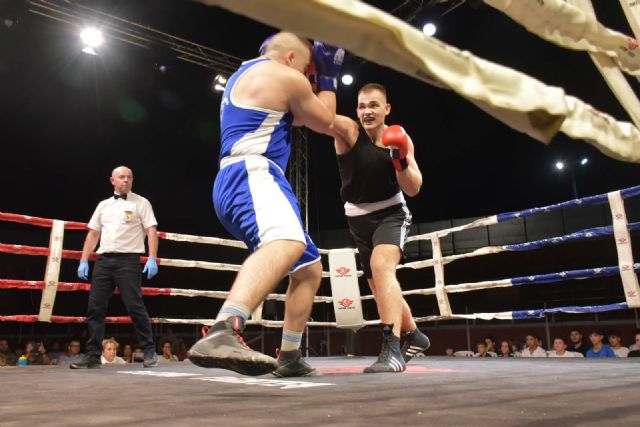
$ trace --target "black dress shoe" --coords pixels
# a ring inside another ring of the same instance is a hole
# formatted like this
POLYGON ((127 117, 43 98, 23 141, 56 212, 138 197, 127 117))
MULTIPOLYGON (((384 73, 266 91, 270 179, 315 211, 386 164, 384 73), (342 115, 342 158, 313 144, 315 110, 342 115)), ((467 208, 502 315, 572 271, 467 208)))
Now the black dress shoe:
POLYGON ((96 358, 90 357, 85 357, 83 360, 70 364, 70 369, 98 369, 102 367, 101 360, 96 358))

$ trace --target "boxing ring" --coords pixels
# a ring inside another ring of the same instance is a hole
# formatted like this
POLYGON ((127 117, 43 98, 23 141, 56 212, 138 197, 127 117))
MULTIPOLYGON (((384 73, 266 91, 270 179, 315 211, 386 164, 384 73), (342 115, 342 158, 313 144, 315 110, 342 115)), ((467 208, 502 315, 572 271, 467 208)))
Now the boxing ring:
MULTIPOLYGON (((412 359, 404 374, 362 374, 362 369, 372 363, 374 357, 315 357, 307 359, 322 375, 311 378, 244 377, 229 371, 199 368, 187 361, 179 363, 161 363, 157 369, 143 369, 140 364, 108 365, 99 370, 79 371, 60 366, 1 367, 0 382, 9 391, 0 402, 3 425, 17 426, 27 419, 40 425, 109 425, 135 422, 141 425, 209 425, 213 422, 234 425, 382 425, 398 422, 419 425, 517 425, 573 419, 600 424, 611 421, 613 409, 618 425, 634 425, 637 415, 638 365, 634 359, 505 359, 425 357, 412 359), (593 390, 601 392, 600 405, 593 405, 593 390), (89 407, 93 416, 85 415, 89 407)), ((399 269, 434 269, 436 281, 431 287, 403 292, 407 295, 436 296, 440 315, 415 318, 421 323, 454 319, 516 319, 538 318, 554 312, 581 313, 603 312, 637 307, 637 263, 632 259, 630 232, 639 230, 640 223, 628 223, 623 201, 640 195, 640 186, 552 205, 490 216, 463 225, 411 237, 411 244, 429 240, 433 250, 433 258, 405 263, 399 269), (447 283, 444 266, 467 259, 509 251, 533 251, 547 246, 603 238, 615 238, 619 264, 588 269, 509 278, 489 282, 447 283), (592 306, 565 306, 506 312, 462 314, 450 312, 449 299, 462 292, 611 276, 620 276, 626 300, 615 304, 592 306), (571 207, 591 206, 609 203, 613 225, 586 229, 562 236, 510 245, 484 247, 471 252, 442 256, 441 239, 450 234, 571 207)), ((59 281, 57 275, 62 259, 78 259, 81 252, 63 249, 64 231, 84 231, 86 224, 0 212, 0 220, 51 228, 49 248, 0 243, 0 253, 48 257, 44 281, 0 279, 2 289, 43 290, 40 314, 0 315, 1 322, 83 322, 85 318, 53 315, 56 293, 89 291, 90 284, 59 281)), ((225 298, 227 291, 144 287, 144 296, 225 298)), ((237 272, 238 265, 206 261, 159 258, 162 268, 190 268, 237 272)), ((242 248, 243 243, 225 239, 160 232, 161 239, 242 248)), ((352 317, 344 318, 342 309, 335 309, 336 322, 309 322, 310 326, 358 328, 379 323, 375 318, 354 324, 352 317)), ((354 296, 350 302, 336 294, 316 297, 315 302, 345 309, 371 299, 371 295, 354 296)), ((360 272, 351 271, 344 264, 323 273, 324 280, 349 276, 356 282, 360 272)), ((152 318, 157 323, 208 325, 213 319, 152 318)), ((258 310, 249 323, 278 328, 282 323, 262 319, 258 310)), ((355 263, 354 250, 346 248, 336 250, 355 263)), ((108 317, 108 323, 130 323, 129 317, 108 317)), ((285 295, 271 294, 268 299, 283 301, 285 295)), ((323 256, 332 257, 333 250, 323 250, 323 256)))
MULTIPOLYGON (((361 375, 362 369, 372 363, 372 357, 309 358, 322 376, 301 379, 247 378, 228 371, 200 369, 187 361, 145 370, 138 365, 106 366, 99 370, 75 371, 55 366, 10 367, 0 369, 0 381, 6 393, 0 401, 1 425, 23 425, 25 421, 42 425, 203 425, 383 425, 400 423, 418 425, 537 425, 575 420, 581 423, 635 425, 637 419, 638 364, 632 359, 476 359, 433 357, 413 359, 404 374, 361 375)), ((630 233, 640 229, 640 222, 628 222, 624 201, 640 195, 640 185, 618 191, 515 212, 504 213, 409 238, 407 244, 430 243, 433 257, 401 264, 399 270, 433 270, 434 281, 421 288, 404 291, 404 296, 435 297, 439 313, 414 319, 421 324, 462 319, 509 321, 541 318, 553 313, 597 313, 640 308, 640 289, 637 276, 640 264, 634 261, 630 233), (534 251, 546 247, 613 237, 617 252, 617 264, 485 281, 454 283, 446 278, 446 265, 498 253, 534 251), (585 306, 532 307, 528 309, 482 313, 460 313, 452 311, 450 300, 460 293, 608 277, 619 276, 624 298, 615 303, 585 306), (567 208, 608 204, 613 224, 534 241, 482 248, 445 256, 441 241, 449 235, 567 208)), ((267 8, 264 1, 200 0, 207 4, 217 4, 275 26, 341 45, 365 58, 387 65, 430 84, 454 90, 496 118, 546 144, 558 131, 587 141, 604 153, 622 160, 640 162, 640 131, 631 124, 620 122, 556 88, 551 87, 437 41, 427 39, 406 24, 378 14, 358 2, 323 0, 300 2, 272 0, 267 8)), ((539 35, 545 34, 550 41, 588 51, 637 126, 637 101, 620 79, 620 70, 638 77, 637 41, 586 23, 584 39, 571 40, 553 28, 540 24, 554 14, 582 19, 594 15, 584 0, 569 1, 582 6, 582 15, 559 0, 527 1, 539 8, 529 14, 509 7, 526 1, 485 0, 539 35)), ((61 260, 79 260, 81 251, 64 249, 65 232, 86 230, 86 223, 34 217, 22 214, 0 213, 0 220, 51 229, 48 246, 30 246, 0 241, 0 253, 47 257, 43 280, 0 278, 0 289, 42 291, 39 313, 0 314, 0 322, 83 323, 84 316, 54 315, 58 293, 89 291, 90 284, 60 281, 61 260)), ((374 296, 360 294, 355 250, 348 248, 320 250, 330 268, 323 272, 323 280, 330 280, 332 294, 315 296, 315 304, 332 304, 335 321, 309 322, 309 327, 358 329, 379 324, 379 320, 363 318, 362 304, 374 296)), ((228 291, 143 287, 143 296, 225 299, 228 291)), ((239 264, 159 257, 160 267, 235 272, 239 264)), ((159 232, 162 240, 243 249, 243 243, 221 238, 159 232)), ((152 317, 153 324, 211 325, 214 319, 152 317)), ((264 319, 259 307, 247 324, 279 329, 281 322, 264 319)), ((129 316, 112 316, 105 320, 113 324, 131 323, 129 316)), ((284 301, 283 294, 270 294, 267 300, 284 301)))
MULTIPOLYGON (((628 223, 623 199, 640 196, 640 185, 618 191, 515 212, 503 213, 478 219, 470 223, 407 238, 407 244, 430 240, 433 255, 431 259, 414 261, 399 265, 398 270, 434 268, 435 284, 426 288, 403 291, 403 295, 435 296, 440 314, 415 318, 417 323, 444 321, 453 319, 512 320, 539 318, 551 313, 591 313, 640 308, 640 290, 636 273, 640 268, 640 263, 634 262, 632 250, 630 232, 640 230, 640 222, 628 223), (612 236, 616 243, 619 265, 597 266, 591 268, 508 278, 497 280, 450 284, 445 280, 445 266, 456 261, 511 251, 530 251, 549 246, 589 239, 602 238, 612 236), (475 313, 467 314, 453 313, 449 299, 452 294, 487 289, 531 285, 610 276, 619 275, 626 299, 613 304, 589 306, 566 306, 488 313, 475 313), (451 234, 572 207, 592 206, 608 204, 613 222, 610 226, 589 228, 561 236, 510 245, 484 247, 470 252, 442 256, 441 239, 451 234)), ((63 249, 65 230, 86 230, 86 223, 55 220, 10 213, 0 213, 0 220, 51 228, 49 247, 38 247, 0 242, 0 253, 48 257, 43 281, 0 279, 0 289, 43 290, 39 314, 0 315, 0 321, 75 323, 87 321, 83 316, 57 316, 52 312, 58 292, 88 291, 91 284, 60 281, 60 265, 63 259, 80 259, 81 251, 63 249)), ((373 300, 373 295, 360 295, 357 277, 363 273, 356 270, 355 250, 350 248, 334 250, 321 249, 321 255, 329 257, 329 271, 323 271, 323 278, 330 278, 333 296, 315 296, 315 303, 333 304, 335 317, 333 322, 309 321, 308 327, 337 327, 355 329, 381 323, 376 319, 364 320, 362 313, 362 301, 373 300)), ((200 297, 225 299, 229 291, 142 287, 143 296, 200 297)), ((190 268, 224 271, 238 271, 241 265, 207 261, 158 258, 158 264, 163 267, 190 268)), ((159 232, 159 237, 164 240, 239 248, 245 247, 242 242, 220 238, 159 232)), ((211 325, 215 319, 171 318, 152 317, 152 323, 211 325)), ((276 328, 282 327, 282 322, 263 319, 260 306, 253 314, 248 324, 276 328)), ((107 317, 107 323, 131 323, 129 316, 107 317)), ((285 294, 269 294, 268 300, 285 301, 285 294)), ((98 254, 93 253, 89 259, 94 260, 98 254)), ((141 257, 141 263, 146 262, 146 257, 141 257)))

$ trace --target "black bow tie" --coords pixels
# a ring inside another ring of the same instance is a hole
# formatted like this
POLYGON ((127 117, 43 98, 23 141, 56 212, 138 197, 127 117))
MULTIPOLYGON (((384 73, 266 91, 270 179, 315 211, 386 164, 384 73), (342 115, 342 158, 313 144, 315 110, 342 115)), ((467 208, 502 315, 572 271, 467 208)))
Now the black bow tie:
POLYGON ((126 200, 127 198, 127 194, 125 193, 126 194, 117 195, 119 194, 114 194, 114 199, 116 199, 116 200, 120 198, 123 198, 121 199, 126 200))

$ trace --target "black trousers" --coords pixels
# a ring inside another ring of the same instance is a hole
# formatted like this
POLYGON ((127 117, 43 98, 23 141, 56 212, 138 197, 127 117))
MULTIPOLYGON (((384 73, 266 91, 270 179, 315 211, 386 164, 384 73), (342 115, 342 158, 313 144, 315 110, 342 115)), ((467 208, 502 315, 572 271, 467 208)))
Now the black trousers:
POLYGON ((140 254, 102 254, 96 261, 92 277, 88 306, 87 318, 89 334, 87 345, 86 354, 91 357, 100 357, 105 331, 105 317, 107 313, 110 299, 116 286, 118 288, 123 302, 132 320, 139 343, 147 354, 155 351, 154 343, 150 321, 147 311, 142 299, 141 286, 141 277, 140 254))

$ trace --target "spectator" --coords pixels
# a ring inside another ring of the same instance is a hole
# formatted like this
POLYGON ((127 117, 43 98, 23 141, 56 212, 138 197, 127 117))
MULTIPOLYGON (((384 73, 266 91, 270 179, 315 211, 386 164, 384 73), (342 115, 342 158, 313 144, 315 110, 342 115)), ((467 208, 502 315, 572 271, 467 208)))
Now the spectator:
POLYGON ((105 339, 102 343, 103 349, 101 357, 101 362, 104 366, 104 364, 127 364, 121 357, 117 356, 117 352, 119 345, 116 340, 112 338, 110 339, 105 339))
POLYGON ((553 350, 549 352, 548 357, 583 357, 581 353, 575 352, 567 351, 567 345, 565 340, 561 337, 556 337, 553 342, 553 350))
POLYGON ((630 350, 628 348, 621 345, 621 339, 620 335, 616 332, 611 331, 608 337, 609 344, 611 348, 614 352, 617 357, 627 357, 630 350))
POLYGON ((133 361, 133 349, 131 345, 127 344, 123 346, 122 358, 128 363, 132 363, 133 361))
POLYGON ((28 365, 51 365, 51 361, 42 342, 38 342, 30 341, 25 345, 25 351, 24 355, 26 356, 28 365))
POLYGON ((580 330, 574 328, 570 330, 569 335, 570 342, 567 348, 567 351, 575 352, 579 352, 585 357, 588 349, 589 349, 589 345, 587 341, 582 334, 580 330))
POLYGON ((84 355, 81 351, 81 344, 79 340, 74 339, 70 341, 67 347, 67 351, 56 358, 55 364, 58 365, 66 366, 79 361, 83 360, 84 355))
POLYGON ((449 346, 445 349, 445 355, 448 357, 454 357, 455 355, 455 351, 453 347, 449 346))
POLYGON ((524 347, 524 343, 520 342, 515 342, 515 341, 511 343, 511 350, 514 358, 515 357, 520 357, 521 351, 524 347))
POLYGON ((186 344, 184 341, 180 341, 179 344, 178 360, 180 361, 184 361, 187 357, 187 353, 188 349, 186 344))
POLYGON ((636 349, 630 351, 627 357, 640 357, 640 332, 636 332, 634 337, 635 339, 635 343, 634 345, 636 349))
POLYGON ((488 354, 487 350, 487 347, 484 341, 480 343, 477 343, 477 351, 474 355, 474 357, 492 357, 488 354))
POLYGON ((599 330, 594 330, 590 335, 590 339, 593 347, 588 350, 585 357, 616 357, 615 352, 607 345, 602 343, 604 337, 603 333, 599 330))
POLYGON ((165 340, 162 342, 161 351, 162 349, 161 359, 171 362, 177 362, 178 358, 172 353, 172 342, 169 340, 165 340))
POLYGON ((526 345, 522 352, 521 351, 520 357, 547 357, 546 351, 538 345, 538 337, 531 334, 526 336, 526 345))
POLYGON ((484 341, 487 353, 488 352, 496 352, 495 344, 495 340, 492 336, 488 336, 484 338, 484 341))
POLYGON ((136 345, 132 354, 132 362, 143 362, 144 358, 144 354, 142 346, 138 345, 136 345))
POLYGON ((510 357, 514 357, 514 355, 512 349, 512 345, 509 341, 505 340, 504 339, 501 343, 500 349, 497 353, 497 357, 503 357, 505 358, 510 357))
MULTIPOLYGON (((636 339, 635 343, 630 346, 629 345, 629 350, 632 351, 636 350, 640 350, 640 344, 636 339)), ((640 334, 640 329, 636 328, 633 331, 633 336, 636 337, 637 337, 638 334, 640 334)))
POLYGON ((55 360, 63 353, 62 348, 62 343, 58 340, 54 340, 56 341, 52 341, 50 346, 49 347, 48 355, 51 360, 53 364, 55 364, 55 360))
POLYGON ((18 357, 11 350, 7 339, 0 339, 0 357, 4 361, 4 365, 0 364, 0 366, 16 366, 18 357))

